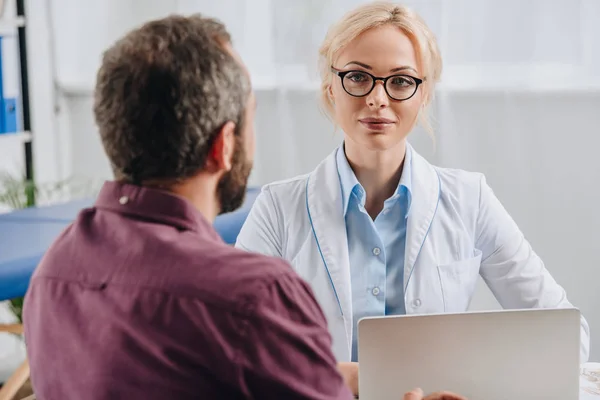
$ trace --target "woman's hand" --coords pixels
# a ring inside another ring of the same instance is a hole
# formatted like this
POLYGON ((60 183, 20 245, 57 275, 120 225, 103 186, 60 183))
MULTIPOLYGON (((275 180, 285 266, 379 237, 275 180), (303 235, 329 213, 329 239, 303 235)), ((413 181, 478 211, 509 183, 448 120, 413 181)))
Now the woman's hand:
POLYGON ((346 385, 350 387, 351 391, 354 396, 358 396, 358 363, 352 362, 339 362, 338 365, 338 369, 343 377, 346 385))
POLYGON ((439 392, 431 394, 425 397, 421 389, 415 389, 409 393, 405 394, 404 399, 402 400, 468 400, 461 396, 448 392, 439 392))

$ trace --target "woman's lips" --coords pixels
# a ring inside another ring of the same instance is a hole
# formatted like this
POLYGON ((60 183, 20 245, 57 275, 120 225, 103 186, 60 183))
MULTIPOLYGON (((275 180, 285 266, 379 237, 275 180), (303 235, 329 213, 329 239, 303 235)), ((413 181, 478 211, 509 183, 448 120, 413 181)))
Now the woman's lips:
POLYGON ((383 118, 364 118, 359 120, 359 122, 370 130, 378 131, 382 131, 388 128, 394 124, 394 121, 389 119, 383 118))

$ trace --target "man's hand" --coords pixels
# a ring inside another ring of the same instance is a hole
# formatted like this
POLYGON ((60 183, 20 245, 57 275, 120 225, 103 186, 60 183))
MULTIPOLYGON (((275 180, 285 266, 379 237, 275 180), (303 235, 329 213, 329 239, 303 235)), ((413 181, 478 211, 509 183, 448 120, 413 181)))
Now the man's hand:
POLYGON ((338 365, 338 369, 343 377, 346 385, 350 387, 351 391, 354 396, 358 396, 358 382, 359 364, 354 362, 339 362, 338 365))
POLYGON ((425 397, 421 389, 415 389, 409 393, 405 394, 404 399, 402 400, 468 400, 461 396, 448 392, 439 392, 431 394, 425 397))
MULTIPOLYGON (((337 366, 347 386, 349 386, 353 395, 358 397, 358 384, 359 364, 354 362, 340 362, 337 366)), ((403 400, 468 400, 464 397, 448 392, 437 392, 424 397, 422 389, 415 389, 409 393, 405 394, 403 400)))

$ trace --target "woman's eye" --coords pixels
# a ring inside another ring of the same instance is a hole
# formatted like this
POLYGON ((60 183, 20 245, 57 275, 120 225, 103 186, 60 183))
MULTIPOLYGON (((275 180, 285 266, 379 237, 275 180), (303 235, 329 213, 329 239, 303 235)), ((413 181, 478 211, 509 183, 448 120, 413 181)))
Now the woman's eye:
POLYGON ((352 73, 348 75, 347 78, 348 79, 354 82, 363 82, 367 80, 368 80, 368 75, 361 73, 352 73))
POLYGON ((401 76, 396 77, 392 78, 391 83, 395 86, 400 86, 405 87, 413 85, 415 82, 411 79, 401 76))

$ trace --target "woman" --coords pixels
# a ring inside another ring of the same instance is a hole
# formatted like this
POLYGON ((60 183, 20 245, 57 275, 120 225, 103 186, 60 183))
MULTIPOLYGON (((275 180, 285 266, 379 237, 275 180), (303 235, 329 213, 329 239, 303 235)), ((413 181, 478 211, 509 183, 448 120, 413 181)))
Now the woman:
MULTIPOLYGON (((344 142, 311 173, 263 187, 238 238, 237 246, 244 249, 285 258, 312 287, 328 319, 334 343, 334 351, 339 361, 357 361, 356 323, 361 317, 394 314, 457 312, 466 311, 480 274, 504 308, 548 308, 571 307, 562 287, 557 284, 480 174, 432 166, 406 143, 407 137, 419 119, 426 124, 426 112, 440 76, 442 62, 434 36, 421 19, 407 8, 389 3, 375 2, 356 8, 330 29, 320 51, 322 66, 322 100, 326 109, 344 132, 344 142)), ((588 324, 581 318, 581 360, 587 360, 589 343, 588 324)))

